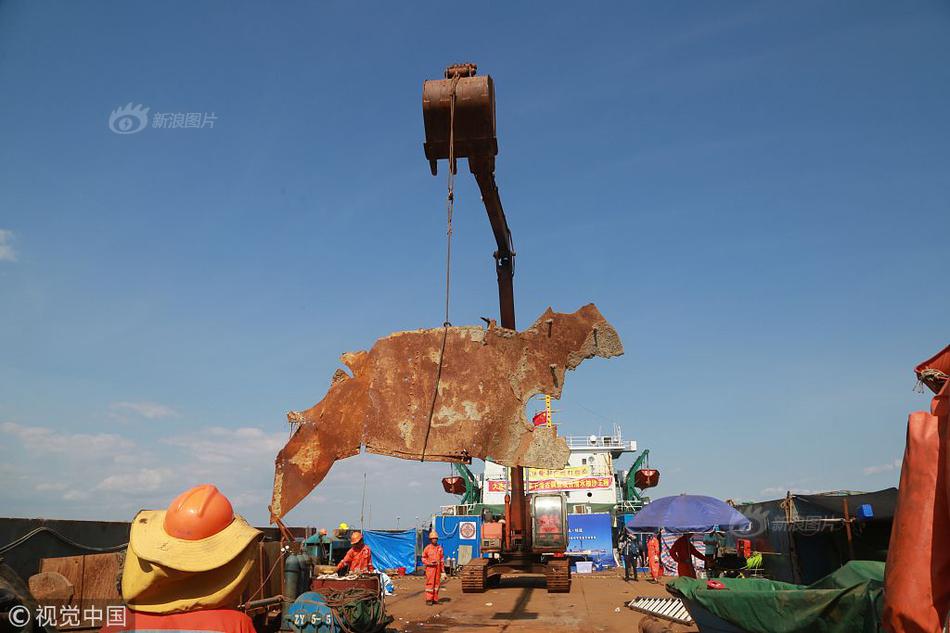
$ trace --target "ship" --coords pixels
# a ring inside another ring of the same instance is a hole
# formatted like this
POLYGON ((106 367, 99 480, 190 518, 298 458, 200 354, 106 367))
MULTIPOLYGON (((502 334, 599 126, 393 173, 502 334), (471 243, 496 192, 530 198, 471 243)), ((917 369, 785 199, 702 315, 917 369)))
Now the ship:
MULTIPOLYGON (((649 468, 649 449, 639 451, 636 440, 624 440, 620 426, 615 424, 610 435, 598 434, 564 437, 570 450, 568 464, 564 469, 554 470, 526 468, 524 478, 528 492, 559 492, 565 495, 569 514, 609 513, 616 521, 617 516, 632 515, 650 501, 642 492, 658 483, 659 471, 649 468), (626 455, 638 455, 628 470, 617 470, 617 460, 626 455)), ((440 514, 444 516, 459 515, 502 516, 504 512, 504 498, 509 489, 509 468, 486 459, 482 473, 477 474, 464 464, 454 464, 456 475, 442 479, 445 492, 461 497, 456 504, 440 506, 440 514)))

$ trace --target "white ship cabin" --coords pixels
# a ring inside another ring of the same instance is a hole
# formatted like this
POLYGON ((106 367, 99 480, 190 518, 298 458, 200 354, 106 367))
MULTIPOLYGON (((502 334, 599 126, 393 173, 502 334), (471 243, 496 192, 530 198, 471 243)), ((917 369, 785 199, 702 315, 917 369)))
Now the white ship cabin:
MULTIPOLYGON (((573 513, 586 513, 611 511, 622 502, 622 489, 615 472, 614 461, 624 454, 636 452, 637 442, 623 440, 620 428, 616 425, 612 435, 569 436, 565 438, 570 449, 568 466, 561 470, 549 470, 529 468, 525 470, 526 486, 530 492, 564 492, 567 496, 568 512, 573 513)), ((488 506, 504 506, 504 497, 508 490, 508 468, 487 460, 482 478, 482 503, 488 506)))

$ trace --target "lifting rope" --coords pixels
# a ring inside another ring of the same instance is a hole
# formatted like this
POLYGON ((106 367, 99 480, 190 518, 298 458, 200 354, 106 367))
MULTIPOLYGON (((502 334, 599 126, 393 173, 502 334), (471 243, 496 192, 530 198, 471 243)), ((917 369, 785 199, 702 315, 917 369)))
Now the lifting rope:
POLYGON ((456 164, 454 142, 454 128, 456 97, 456 89, 461 75, 456 71, 452 80, 450 95, 449 164, 447 183, 447 213, 445 295, 444 317, 442 338, 432 399, 428 415, 427 426, 420 461, 425 461, 425 457, 441 380, 448 329, 451 325, 449 318, 451 266, 451 251, 452 223, 454 207, 454 184, 456 164))

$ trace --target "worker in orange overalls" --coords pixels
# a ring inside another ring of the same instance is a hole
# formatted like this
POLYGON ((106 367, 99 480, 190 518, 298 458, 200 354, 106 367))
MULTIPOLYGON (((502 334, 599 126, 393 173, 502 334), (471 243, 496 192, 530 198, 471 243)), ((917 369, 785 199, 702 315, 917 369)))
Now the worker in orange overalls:
POLYGON ((663 576, 663 569, 660 560, 660 549, 659 532, 650 537, 647 546, 648 564, 652 578, 654 582, 659 582, 659 578, 663 576))
POLYGON ((337 567, 338 575, 344 575, 347 573, 368 573, 373 571, 372 556, 370 548, 364 543, 361 531, 354 531, 350 537, 351 547, 337 567))
POLYGON ((423 552, 422 561, 425 568, 425 596, 427 605, 437 604, 439 600, 438 594, 444 567, 444 554, 443 549, 438 543, 438 533, 433 529, 429 535, 430 544, 426 546, 423 552))

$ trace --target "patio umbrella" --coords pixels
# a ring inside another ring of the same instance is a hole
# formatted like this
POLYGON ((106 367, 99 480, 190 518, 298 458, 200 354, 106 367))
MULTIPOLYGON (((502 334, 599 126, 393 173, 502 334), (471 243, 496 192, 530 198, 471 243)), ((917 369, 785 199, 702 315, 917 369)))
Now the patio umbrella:
POLYGON ((689 532, 700 533, 732 530, 741 531, 748 530, 751 524, 750 520, 725 502, 708 496, 682 494, 675 496, 664 497, 653 501, 642 508, 626 526, 633 531, 654 531, 661 529, 671 532, 689 532))

